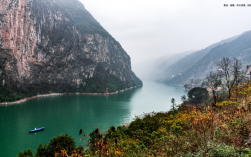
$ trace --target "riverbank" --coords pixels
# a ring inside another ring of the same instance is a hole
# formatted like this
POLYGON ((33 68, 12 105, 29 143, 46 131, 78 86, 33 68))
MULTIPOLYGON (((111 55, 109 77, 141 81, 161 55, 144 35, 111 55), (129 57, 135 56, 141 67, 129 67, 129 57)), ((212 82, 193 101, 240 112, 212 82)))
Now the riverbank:
POLYGON ((83 129, 84 133, 89 135, 95 127, 99 127, 100 131, 105 133, 107 129, 113 126, 117 127, 117 126, 129 124, 135 119, 135 115, 141 115, 145 113, 168 111, 171 107, 170 99, 175 98, 177 105, 181 103, 180 97, 185 94, 184 89, 177 86, 170 86, 146 81, 143 88, 136 88, 112 95, 96 95, 63 95, 46 97, 34 99, 16 105, 0 106, 1 123, 1 127, 6 129, 0 129, 0 156, 17 156, 21 150, 29 148, 34 152, 36 150, 40 143, 46 144, 52 138, 61 133, 67 133, 75 138, 77 147, 78 145, 86 147, 86 141, 80 141, 79 129, 83 129), (28 131, 36 127, 45 127, 45 130, 36 134, 29 134, 28 131), (9 140, 9 137, 18 138, 18 140, 9 140), (14 129, 15 131, 10 131, 14 129))
POLYGON ((11 102, 6 102, 0 103, 0 105, 10 105, 22 103, 28 100, 32 100, 31 99, 44 97, 51 96, 64 95, 64 93, 53 93, 49 94, 46 94, 29 97, 27 97, 23 99, 17 101, 11 102))
POLYGON ((123 89, 125 90, 120 90, 115 92, 103 93, 78 93, 80 92, 72 93, 57 93, 43 94, 30 97, 27 97, 23 99, 17 101, 11 102, 4 102, 0 103, 0 106, 6 105, 10 105, 19 104, 32 99, 38 98, 51 96, 66 95, 111 95, 116 94, 120 92, 124 92, 124 91, 139 87, 143 87, 141 86, 136 86, 132 87, 123 89))
MULTIPOLYGON (((250 136, 251 128, 249 125, 251 121, 250 115, 251 111, 250 106, 250 97, 251 93, 250 84, 245 82, 234 88, 231 100, 227 97, 213 107, 207 105, 212 103, 204 102, 203 106, 192 106, 187 102, 183 102, 180 108, 165 112, 153 112, 149 114, 145 114, 138 117, 127 126, 119 126, 116 128, 112 127, 106 131, 104 135, 105 143, 102 140, 96 141, 96 137, 104 136, 97 131, 97 129, 90 134, 95 140, 91 139, 90 145, 92 150, 85 153, 95 156, 100 156, 105 155, 108 151, 110 156, 122 156, 126 155, 131 156, 223 156, 233 156, 233 154, 237 156, 250 156, 251 152, 250 145, 251 138, 250 136), (101 152, 97 155, 92 152, 101 152)), ((207 101, 211 102, 214 100, 210 99, 207 101)))

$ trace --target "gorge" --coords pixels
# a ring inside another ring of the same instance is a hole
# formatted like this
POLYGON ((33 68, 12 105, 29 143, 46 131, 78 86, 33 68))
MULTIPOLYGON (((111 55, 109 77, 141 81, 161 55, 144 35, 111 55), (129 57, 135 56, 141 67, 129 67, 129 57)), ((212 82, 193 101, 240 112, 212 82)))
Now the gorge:
POLYGON ((131 62, 130 57, 116 40, 99 24, 78 0, 0 0, 0 11, 0 102, 11 101, 17 100, 29 96, 33 96, 38 94, 79 92, 96 93, 104 93, 107 87, 111 93, 112 92, 136 86, 142 86, 142 81, 131 71, 131 62))

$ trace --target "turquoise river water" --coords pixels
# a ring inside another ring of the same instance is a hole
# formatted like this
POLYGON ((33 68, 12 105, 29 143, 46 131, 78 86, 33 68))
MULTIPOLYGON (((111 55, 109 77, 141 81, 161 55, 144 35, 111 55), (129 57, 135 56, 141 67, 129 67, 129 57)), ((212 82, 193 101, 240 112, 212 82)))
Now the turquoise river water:
POLYGON ((75 95, 55 96, 32 99, 20 104, 4 106, 0 106, 0 157, 13 157, 18 155, 19 151, 30 148, 34 152, 40 143, 48 143, 50 138, 62 133, 68 133, 74 137, 78 145, 86 145, 85 141, 80 141, 79 130, 82 128, 85 133, 88 134, 97 127, 104 132, 111 126, 115 126, 116 127, 120 125, 130 123, 136 115, 139 116, 145 113, 163 111, 168 111, 171 107, 171 98, 175 98, 178 105, 181 101, 181 96, 187 94, 181 86, 172 86, 150 82, 144 82, 144 86, 139 88, 129 90, 112 95, 102 96, 75 95), (29 133, 29 130, 36 128, 45 127, 44 131, 33 133, 29 133))

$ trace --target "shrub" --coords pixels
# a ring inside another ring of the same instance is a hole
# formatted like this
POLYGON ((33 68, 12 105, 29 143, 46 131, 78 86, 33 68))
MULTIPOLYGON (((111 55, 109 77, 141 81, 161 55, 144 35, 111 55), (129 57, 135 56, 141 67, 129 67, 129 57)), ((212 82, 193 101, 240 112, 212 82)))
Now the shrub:
POLYGON ((57 137, 52 138, 49 143, 44 145, 42 144, 41 143, 37 149, 36 157, 37 156, 53 156, 56 152, 60 152, 62 150, 66 150, 68 153, 68 155, 72 153, 71 151, 76 149, 76 142, 74 138, 66 133, 67 134, 62 134, 57 136, 57 137))
POLYGON ((33 157, 33 154, 31 150, 29 149, 25 150, 22 151, 24 152, 19 152, 19 153, 18 157, 33 157))
POLYGON ((206 88, 196 87, 192 88, 188 93, 188 95, 190 103, 197 104, 199 104, 203 102, 204 101, 209 98, 209 96, 208 92, 206 88))

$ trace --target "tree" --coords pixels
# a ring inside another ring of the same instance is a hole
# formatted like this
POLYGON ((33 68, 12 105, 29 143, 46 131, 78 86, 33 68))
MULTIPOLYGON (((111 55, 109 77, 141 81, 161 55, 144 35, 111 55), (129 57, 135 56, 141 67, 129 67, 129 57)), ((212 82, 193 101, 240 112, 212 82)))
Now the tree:
POLYGON ((171 100, 172 106, 172 110, 175 111, 175 105, 176 107, 175 100, 173 97, 171 100))
POLYGON ((25 150, 22 151, 24 152, 19 152, 19 153, 18 157, 33 157, 33 154, 31 150, 29 149, 25 150))
POLYGON ((183 86, 185 89, 188 88, 188 84, 184 84, 186 85, 183 86))
POLYGON ((188 93, 189 101, 194 104, 198 104, 203 102, 204 100, 208 99, 209 95, 208 96, 208 92, 206 88, 196 87, 192 88, 188 93))
POLYGON ((236 58, 234 58, 232 62, 232 71, 234 79, 233 80, 234 82, 233 83, 234 85, 238 85, 239 83, 243 81, 244 77, 244 75, 242 75, 241 71, 242 65, 240 61, 241 60, 239 60, 236 58))
POLYGON ((76 148, 76 142, 74 138, 66 133, 67 134, 62 134, 57 136, 52 139, 50 139, 50 142, 46 145, 40 144, 37 150, 36 156, 54 156, 55 153, 64 150, 70 155, 71 152, 69 151, 77 149, 76 148))
POLYGON ((208 82, 207 81, 203 81, 201 85, 201 87, 205 87, 204 88, 208 86, 208 82))
POLYGON ((186 95, 182 95, 184 96, 181 96, 181 99, 183 102, 186 101, 186 95))
POLYGON ((227 88, 228 92, 228 96, 230 100, 231 97, 231 91, 233 87, 239 83, 239 79, 238 79, 241 73, 241 63, 239 59, 235 58, 232 60, 231 60, 227 57, 223 57, 221 60, 216 63, 217 66, 222 69, 223 73, 222 74, 226 82, 225 84, 227 88))
POLYGON ((220 86, 222 84, 221 79, 222 75, 214 72, 210 71, 209 75, 207 75, 206 80, 207 78, 208 86, 211 90, 212 92, 214 101, 213 106, 215 106, 217 99, 216 95, 216 91, 219 85, 220 86))

